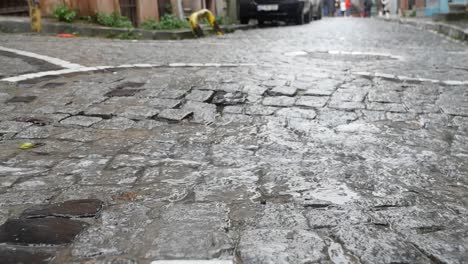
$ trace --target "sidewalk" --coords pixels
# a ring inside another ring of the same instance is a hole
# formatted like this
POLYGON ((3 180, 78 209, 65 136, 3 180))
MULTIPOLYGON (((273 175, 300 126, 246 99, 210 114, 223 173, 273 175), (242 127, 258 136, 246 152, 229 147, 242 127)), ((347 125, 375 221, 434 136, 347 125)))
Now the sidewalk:
POLYGON ((432 31, 445 35, 453 39, 461 41, 468 44, 468 23, 461 21, 450 21, 436 22, 429 18, 404 18, 396 16, 389 17, 391 18, 377 17, 378 18, 386 21, 397 22, 403 24, 411 25, 425 30, 432 31))
MULTIPOLYGON (((79 36, 92 37, 116 37, 120 34, 126 34, 130 31, 140 39, 163 40, 174 40, 195 38, 191 29, 163 30, 147 30, 136 28, 130 30, 125 28, 117 28, 105 27, 93 24, 75 23, 68 23, 58 22, 53 19, 44 18, 42 25, 42 34, 49 34, 54 35, 64 33, 72 33, 79 36)), ((25 17, 0 16, 0 32, 11 33, 31 33, 29 18, 25 17)), ((237 30, 247 30, 257 27, 254 25, 229 25, 220 27, 226 33, 231 33, 237 30)), ((203 28, 207 35, 214 33, 211 28, 203 28)))

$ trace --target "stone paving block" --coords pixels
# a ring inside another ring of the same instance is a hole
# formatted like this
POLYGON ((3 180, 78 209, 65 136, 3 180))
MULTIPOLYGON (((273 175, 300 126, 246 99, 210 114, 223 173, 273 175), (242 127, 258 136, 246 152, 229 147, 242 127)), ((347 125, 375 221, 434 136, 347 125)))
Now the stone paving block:
POLYGON ((123 107, 122 112, 117 114, 118 115, 129 119, 138 120, 150 118, 155 116, 161 111, 159 110, 151 107, 143 106, 132 106, 128 107, 123 107))
POLYGON ((327 250, 326 242, 318 235, 311 231, 302 230, 297 232, 290 230, 274 229, 263 229, 250 230, 242 232, 240 241, 238 248, 241 258, 248 263, 289 263, 320 262, 325 260, 329 257, 323 253, 327 250))
POLYGON ((146 258, 167 259, 181 258, 188 259, 209 259, 232 256, 229 252, 234 246, 233 242, 229 235, 225 230, 229 227, 227 213, 227 209, 224 205, 204 204, 197 203, 193 204, 178 204, 166 208, 161 211, 160 224, 161 226, 158 234, 154 237, 150 248, 145 255, 146 258))
POLYGON ((192 90, 185 98, 188 100, 201 102, 205 102, 211 99, 214 94, 214 92, 209 90, 192 90))
POLYGON ((293 96, 296 94, 297 90, 297 88, 289 86, 279 86, 275 87, 269 91, 269 94, 276 96, 293 96))
POLYGON ((47 138, 50 136, 51 132, 53 129, 52 127, 45 127, 31 126, 16 135, 15 138, 34 139, 42 139, 47 138))
POLYGON ((337 88, 341 82, 330 79, 326 79, 324 80, 320 80, 315 83, 313 88, 311 88, 307 89, 304 93, 304 95, 321 95, 323 96, 332 95, 333 93, 337 88))
POLYGON ((217 112, 216 105, 212 104, 198 102, 192 101, 187 101, 183 107, 181 108, 184 110, 188 112, 193 112, 193 121, 199 123, 207 123, 214 122, 216 118, 217 112))
POLYGON ((223 113, 240 114, 242 114, 244 111, 244 107, 239 105, 234 105, 232 106, 227 106, 223 108, 223 113))
POLYGON ((295 105, 300 106, 308 107, 319 108, 324 107, 329 99, 329 97, 325 96, 300 96, 302 97, 298 97, 297 102, 296 100, 295 105))
POLYGON ((265 97, 262 103, 267 106, 273 106, 286 107, 294 105, 296 98, 292 97, 284 96, 276 96, 272 97, 265 97))
POLYGON ((324 110, 319 112, 318 117, 319 122, 327 126, 335 126, 343 124, 347 124, 348 122, 356 120, 358 118, 357 114, 353 112, 349 112, 333 110, 324 110))
POLYGON ((176 99, 167 99, 153 98, 155 99, 151 99, 149 102, 150 105, 156 108, 174 108, 180 105, 181 103, 181 101, 176 99))
POLYGON ((102 121, 93 125, 92 127, 97 129, 110 130, 126 130, 132 128, 136 126, 136 122, 128 118, 120 117, 116 117, 106 120, 102 120, 102 121))
POLYGON ((17 133, 24 130, 32 125, 33 124, 25 122, 7 121, 3 121, 1 122, 0 123, 0 133, 17 133))
POLYGON ((148 160, 149 159, 144 156, 140 155, 135 155, 119 154, 113 159, 109 166, 110 168, 114 168, 114 169, 122 167, 143 167, 147 165, 148 164, 148 160))
POLYGON ((81 200, 71 200, 61 203, 46 205, 38 206, 31 208, 26 209, 21 215, 21 217, 28 218, 42 218, 51 216, 58 217, 70 218, 77 217, 94 217, 101 211, 103 206, 103 202, 99 200, 95 199, 83 199, 81 200))
POLYGON ((186 118, 192 114, 193 114, 193 111, 189 111, 184 109, 166 109, 162 111, 161 112, 158 116, 158 118, 167 119, 167 120, 176 121, 180 121, 186 118))
POLYGON ((36 219, 11 219, 4 223, 0 228, 0 242, 5 243, 24 244, 57 245, 70 243, 82 230, 88 226, 86 222, 60 218, 38 218, 36 219))
POLYGON ((262 85, 266 87, 271 88, 279 86, 284 86, 286 85, 286 81, 284 80, 275 79, 273 80, 269 80, 262 82, 262 85))
POLYGON ((361 109, 365 109, 366 107, 365 103, 359 102, 339 101, 333 99, 329 102, 328 106, 331 108, 349 111, 352 110, 361 109))
POLYGON ((246 100, 246 96, 242 93, 238 91, 239 92, 228 92, 220 91, 222 92, 217 92, 213 98, 212 103, 218 105, 232 105, 241 104, 245 102, 246 100))
POLYGON ((158 94, 158 98, 167 99, 179 99, 183 97, 190 89, 183 89, 171 88, 167 88, 158 94))
POLYGON ((400 93, 394 90, 382 89, 372 89, 374 90, 370 90, 368 96, 368 100, 371 102, 392 103, 400 103, 401 101, 401 97, 400 93))
POLYGON ((293 118, 297 118, 310 120, 314 119, 317 115, 315 111, 311 109, 290 108, 289 108, 285 108, 278 110, 275 115, 278 116, 283 117, 287 119, 293 118))
POLYGON ((254 104, 256 105, 250 105, 246 107, 246 111, 245 111, 247 115, 253 115, 264 116, 273 115, 277 109, 279 108, 260 105, 254 104))
POLYGON ((41 252, 38 250, 26 250, 23 248, 15 248, 10 246, 8 247, 0 247, 0 259, 5 263, 26 263, 43 264, 47 264, 51 262, 54 256, 53 254, 46 252, 41 252))
POLYGON ((247 85, 243 88, 243 92, 248 94, 257 95, 264 95, 264 93, 269 89, 258 85, 247 85))
POLYGON ((98 117, 78 116, 73 116, 60 121, 61 124, 65 125, 74 126, 89 127, 94 124, 102 120, 102 118, 98 117))
POLYGON ((377 103, 367 103, 366 105, 366 109, 376 111, 395 112, 400 112, 402 113, 407 112, 405 105, 396 103, 381 103, 375 102, 377 103))

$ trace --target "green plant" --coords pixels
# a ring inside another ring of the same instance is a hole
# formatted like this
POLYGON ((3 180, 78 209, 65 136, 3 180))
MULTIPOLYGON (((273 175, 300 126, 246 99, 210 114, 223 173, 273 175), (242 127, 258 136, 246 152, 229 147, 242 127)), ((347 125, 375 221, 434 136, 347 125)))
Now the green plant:
POLYGON ((132 30, 130 30, 124 33, 121 33, 117 35, 117 38, 124 40, 134 40, 139 39, 141 38, 140 34, 136 33, 132 30))
POLYGON ((77 13, 66 6, 64 5, 59 5, 55 7, 53 11, 53 16, 59 20, 65 22, 70 23, 74 21, 77 15, 77 13))
POLYGON ((216 19, 216 23, 219 25, 225 25, 232 24, 230 18, 228 17, 221 16, 217 16, 216 19))
POLYGON ((114 12, 109 15, 104 13, 97 13, 96 16, 96 22, 101 25, 109 27, 124 28, 131 28, 133 27, 132 23, 127 17, 123 16, 122 16, 116 12, 114 12))
POLYGON ((190 26, 188 22, 184 20, 181 20, 171 15, 167 14, 162 17, 161 18, 160 22, 158 22, 154 20, 145 20, 140 26, 145 29, 150 30, 162 30, 177 29, 190 28, 190 26))
POLYGON ((409 16, 412 17, 416 17, 417 13, 416 14, 416 10, 412 10, 409 16))

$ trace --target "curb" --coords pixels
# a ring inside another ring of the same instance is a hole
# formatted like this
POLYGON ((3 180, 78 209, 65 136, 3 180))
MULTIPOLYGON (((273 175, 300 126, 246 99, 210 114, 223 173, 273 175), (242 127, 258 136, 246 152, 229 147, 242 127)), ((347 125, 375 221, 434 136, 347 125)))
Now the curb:
POLYGON ((417 28, 429 31, 433 31, 447 36, 454 40, 458 40, 463 43, 468 44, 468 28, 466 31, 462 28, 457 26, 439 22, 421 21, 416 21, 415 19, 395 18, 382 18, 378 17, 377 19, 391 22, 397 22, 397 23, 409 25, 417 27, 417 28))
MULTIPOLYGON (((120 34, 128 33, 130 29, 104 27, 100 26, 92 26, 76 24, 72 24, 57 22, 43 21, 41 34, 51 35, 55 35, 63 33, 75 33, 80 36, 89 37, 101 37, 110 38, 118 36, 120 34)), ((130 31, 138 35, 138 39, 147 40, 171 40, 192 39, 196 38, 190 29, 170 30, 163 30, 153 31, 136 28, 130 31)), ((0 17, 0 32, 9 33, 31 33, 30 23, 28 19, 16 17, 0 17)), ((237 30, 247 30, 255 28, 257 27, 254 25, 230 25, 226 26, 220 26, 224 33, 231 33, 237 30)), ((209 28, 203 29, 209 34, 215 33, 209 28)))

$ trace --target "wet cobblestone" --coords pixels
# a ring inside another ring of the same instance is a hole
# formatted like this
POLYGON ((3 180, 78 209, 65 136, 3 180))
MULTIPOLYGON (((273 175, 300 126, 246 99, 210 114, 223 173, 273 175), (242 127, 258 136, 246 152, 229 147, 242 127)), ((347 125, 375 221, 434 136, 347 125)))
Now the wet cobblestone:
MULTIPOLYGON (((0 225, 18 217, 27 208, 49 208, 78 199, 97 199, 103 202, 99 219, 86 219, 87 227, 67 247, 50 250, 27 248, 17 259, 47 261, 52 256, 64 263, 147 263, 160 259, 231 259, 238 263, 462 263, 467 257, 468 116, 466 85, 449 85, 362 76, 352 73, 359 71, 466 81, 466 72, 455 68, 467 62, 467 47, 409 27, 373 20, 336 18, 319 21, 304 26, 270 27, 213 38, 175 42, 123 41, 80 38, 71 40, 21 35, 0 35, 1 45, 32 51, 86 65, 114 65, 132 63, 174 63, 179 62, 254 63, 250 66, 123 69, 34 80, 14 85, 0 84, 0 225), (330 50, 389 53, 396 56, 333 54, 330 50), (25 142, 44 143, 41 147, 25 150, 18 148, 25 142), (8 102, 15 97, 36 97, 28 102, 8 102)), ((19 247, 8 240, 0 249, 0 255, 13 260, 10 247, 19 247)))

